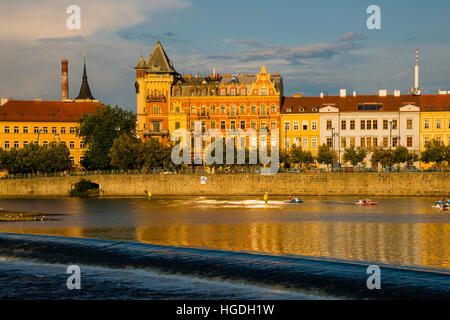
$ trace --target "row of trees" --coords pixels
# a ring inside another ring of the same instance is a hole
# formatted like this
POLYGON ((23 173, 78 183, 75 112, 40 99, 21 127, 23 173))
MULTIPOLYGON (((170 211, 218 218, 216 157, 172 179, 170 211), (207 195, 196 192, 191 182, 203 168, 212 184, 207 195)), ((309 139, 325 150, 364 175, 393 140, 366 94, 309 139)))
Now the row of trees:
POLYGON ((34 144, 30 144, 21 149, 16 149, 4 150, 0 148, 0 170, 10 173, 34 173, 41 172, 45 173, 60 172, 70 169, 70 154, 66 144, 57 144, 46 147, 34 144))
MULTIPOLYGON (((446 162, 450 165, 450 146, 446 146, 440 142, 433 140, 426 145, 426 149, 419 155, 409 151, 405 146, 400 146, 394 149, 390 149, 374 148, 371 158, 371 163, 375 168, 379 164, 385 168, 391 167, 397 165, 405 164, 411 166, 419 160, 425 163, 435 163, 439 166, 446 162)), ((333 165, 338 161, 338 157, 337 153, 324 143, 318 150, 317 156, 314 157, 310 151, 305 151, 299 146, 294 146, 287 152, 283 152, 280 156, 280 162, 284 163, 295 164, 308 167, 314 163, 318 163, 328 165, 333 165)), ((343 156, 344 163, 349 163, 355 167, 365 162, 368 152, 366 149, 362 148, 357 149, 353 146, 345 149, 343 156)))

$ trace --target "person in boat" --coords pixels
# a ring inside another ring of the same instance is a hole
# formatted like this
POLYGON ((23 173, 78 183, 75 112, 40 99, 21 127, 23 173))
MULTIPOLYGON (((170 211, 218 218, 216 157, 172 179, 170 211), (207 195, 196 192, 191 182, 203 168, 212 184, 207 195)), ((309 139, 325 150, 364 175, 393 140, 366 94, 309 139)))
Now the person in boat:
POLYGON ((364 203, 361 197, 359 200, 359 204, 363 204, 364 203))
POLYGON ((292 201, 293 197, 291 196, 289 196, 288 200, 291 201, 292 201))

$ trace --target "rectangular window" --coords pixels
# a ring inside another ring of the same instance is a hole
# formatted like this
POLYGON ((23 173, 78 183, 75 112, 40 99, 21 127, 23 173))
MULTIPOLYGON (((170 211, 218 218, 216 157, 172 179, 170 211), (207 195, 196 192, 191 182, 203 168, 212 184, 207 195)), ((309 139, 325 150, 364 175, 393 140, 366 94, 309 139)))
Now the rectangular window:
POLYGON ((347 122, 346 120, 341 120, 341 130, 346 130, 346 126, 347 122))
POLYGON ((371 137, 367 137, 366 140, 366 144, 368 148, 371 148, 372 146, 372 141, 371 137))
POLYGON ((361 147, 365 147, 366 143, 365 137, 361 137, 360 140, 360 145, 361 147))
POLYGON ((373 120, 372 122, 372 126, 374 130, 377 130, 378 128, 378 121, 377 120, 373 120))
POLYGON ((57 133, 57 128, 56 127, 52 127, 52 133, 55 134, 57 133))
POLYGON ((412 147, 413 145, 413 137, 407 137, 407 147, 412 147))
POLYGON ((303 131, 307 131, 308 129, 308 121, 303 121, 302 124, 302 129, 303 131))
POLYGON ((413 128, 413 120, 411 119, 407 119, 407 126, 406 126, 408 130, 414 129, 413 128))
POLYGON ((383 137, 383 148, 387 148, 389 143, 389 138, 387 137, 383 137))
POLYGON ((341 138, 341 148, 346 148, 347 147, 346 143, 347 141, 345 137, 341 138))
POLYGON ((65 134, 66 132, 66 128, 65 127, 61 127, 61 134, 65 134))
POLYGON ((10 144, 9 141, 5 141, 4 145, 5 147, 5 149, 9 149, 10 148, 10 144))
POLYGON ((48 141, 43 141, 43 145, 44 147, 48 147, 48 141))
POLYGON ((221 130, 225 130, 226 128, 226 126, 225 121, 221 121, 221 130))
POLYGON ((332 138, 327 138, 327 144, 331 149, 333 147, 333 143, 332 138))
POLYGON ((360 128, 361 130, 365 130, 366 126, 365 125, 365 120, 361 120, 360 123, 360 128))
POLYGON ((428 137, 424 137, 424 145, 427 146, 430 140, 430 138, 428 137))
POLYGON ((299 129, 299 121, 294 121, 293 124, 293 130, 298 131, 299 129))
POLYGON ((251 111, 252 113, 256 113, 256 106, 254 105, 251 106, 251 111))
POLYGON ((430 120, 426 119, 424 121, 424 129, 429 129, 430 127, 430 120))
POLYGON ((317 121, 312 121, 311 124, 311 130, 315 130, 313 131, 317 130, 317 121))
POLYGON ((271 122, 271 129, 276 129, 276 121, 274 120, 272 121, 271 122))
POLYGON ((28 146, 28 141, 24 141, 23 144, 24 147, 28 146))
POLYGON ((371 130, 372 128, 372 121, 371 120, 367 120, 366 125, 367 130, 371 130))
POLYGON ((220 113, 225 114, 226 111, 225 106, 222 105, 220 108, 220 113))
POLYGON ((241 121, 240 124, 240 129, 245 130, 246 129, 246 125, 245 121, 241 121))
POLYGON ((266 121, 261 121, 261 129, 266 129, 267 128, 266 123, 266 121))
POLYGON ((23 133, 28 133, 28 127, 23 127, 23 133))
POLYGON ((85 148, 85 144, 84 141, 80 141, 80 148, 83 149, 85 148))
POLYGON ((251 129, 256 130, 257 128, 257 126, 256 121, 252 121, 251 124, 251 129))
POLYGON ((289 131, 290 129, 290 122, 289 121, 285 121, 284 123, 284 127, 285 131, 289 131))
POLYGON ((74 141, 70 141, 70 145, 69 143, 70 149, 74 149, 75 148, 75 144, 74 141))
POLYGON ((19 127, 15 126, 14 129, 14 133, 19 133, 19 127))
POLYGON ((5 126, 4 131, 4 133, 10 133, 10 129, 9 126, 5 126))
POLYGON ((277 106, 273 105, 271 107, 271 113, 276 113, 276 107, 277 106))
POLYGON ((307 138, 303 138, 303 142, 302 146, 303 150, 307 150, 308 148, 308 140, 307 138))
POLYGON ((290 146, 290 138, 285 138, 285 148, 289 148, 290 146))
POLYGON ((397 120, 392 120, 392 129, 395 130, 397 129, 397 120))
POLYGON ((352 137, 350 139, 350 145, 351 147, 355 147, 355 139, 356 138, 352 137))
POLYGON ((230 129, 233 130, 235 129, 235 121, 231 121, 230 125, 230 129))
POLYGON ((398 145, 398 137, 393 137, 392 140, 392 147, 396 148, 398 145))
POLYGON ((355 130, 355 120, 350 120, 350 130, 355 130))
POLYGON ((331 120, 327 120, 326 125, 327 130, 330 130, 332 127, 332 121, 331 120))
POLYGON ((19 141, 14 141, 14 148, 17 149, 19 148, 19 141))
POLYGON ((180 128, 180 122, 175 122, 175 130, 180 128))
POLYGON ((317 138, 312 138, 311 141, 311 145, 312 149, 317 149, 317 138))
POLYGON ((441 123, 441 119, 436 119, 436 129, 441 129, 442 128, 441 123))
POLYGON ((376 147, 378 146, 378 139, 379 138, 375 137, 373 139, 373 146, 376 147))
POLYGON ((34 127, 34 133, 39 133, 39 127, 34 127))
POLYGON ((69 158, 70 162, 70 166, 72 166, 73 168, 74 164, 74 157, 71 157, 69 158))
POLYGON ((44 127, 43 129, 43 133, 47 134, 48 132, 48 127, 44 127))
POLYGON ((383 120, 383 130, 388 130, 389 129, 388 126, 388 120, 383 120))
POLYGON ((211 129, 216 129, 216 122, 215 121, 211 121, 211 129))

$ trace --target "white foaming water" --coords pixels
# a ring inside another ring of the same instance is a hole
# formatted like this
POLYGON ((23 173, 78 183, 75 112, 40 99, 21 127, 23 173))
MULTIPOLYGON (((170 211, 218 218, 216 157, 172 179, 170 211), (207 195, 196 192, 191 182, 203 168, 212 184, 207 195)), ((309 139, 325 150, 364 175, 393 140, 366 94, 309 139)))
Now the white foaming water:
MULTIPOLYGON (((232 282, 219 279, 209 279, 180 275, 161 273, 157 271, 144 269, 116 269, 93 266, 80 265, 83 290, 90 290, 88 284, 108 292, 107 298, 158 299, 266 299, 298 300, 325 299, 331 298, 302 292, 270 287, 266 287, 240 282, 232 282), (116 293, 111 296, 111 292, 116 293)), ((18 290, 22 282, 27 284, 30 278, 51 280, 57 287, 48 289, 52 294, 56 294, 55 290, 61 290, 58 294, 63 296, 68 294, 65 284, 67 277, 66 271, 68 266, 61 264, 51 264, 35 261, 11 259, 7 257, 0 257, 0 274, 7 275, 14 284, 15 289, 7 285, 0 286, 0 294, 4 295, 11 291, 18 290)), ((102 299, 102 292, 96 291, 93 295, 97 298, 102 299)), ((45 292, 41 289, 40 291, 46 299, 45 292)))

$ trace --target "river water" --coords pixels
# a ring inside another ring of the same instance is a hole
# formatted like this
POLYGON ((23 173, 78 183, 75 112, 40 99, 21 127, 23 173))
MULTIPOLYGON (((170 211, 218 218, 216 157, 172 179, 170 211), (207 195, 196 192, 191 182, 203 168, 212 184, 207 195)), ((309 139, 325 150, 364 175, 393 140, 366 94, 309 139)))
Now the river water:
MULTIPOLYGON (((450 213, 432 208, 435 198, 409 198, 377 197, 378 206, 363 207, 354 205, 355 197, 304 197, 304 204, 285 204, 282 197, 270 197, 268 205, 264 203, 261 197, 209 197, 171 198, 166 197, 152 199, 136 198, 104 199, 0 199, 0 207, 9 210, 32 210, 62 215, 55 221, 23 222, 0 222, 0 233, 18 233, 126 241, 158 245, 219 250, 229 252, 249 252, 316 257, 381 264, 439 269, 445 272, 450 271, 450 213)), ((4 259, 10 263, 5 268, 17 268, 17 261, 4 259)), ((258 291, 252 291, 241 296, 260 296, 258 291)), ((279 294, 285 298, 292 293, 272 293, 268 297, 279 294)), ((204 298, 194 294, 192 298, 204 298)), ((33 269, 31 264, 27 267, 33 269)))

